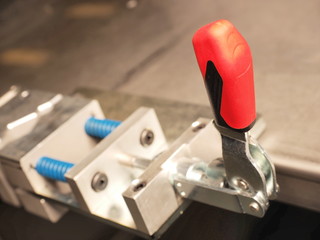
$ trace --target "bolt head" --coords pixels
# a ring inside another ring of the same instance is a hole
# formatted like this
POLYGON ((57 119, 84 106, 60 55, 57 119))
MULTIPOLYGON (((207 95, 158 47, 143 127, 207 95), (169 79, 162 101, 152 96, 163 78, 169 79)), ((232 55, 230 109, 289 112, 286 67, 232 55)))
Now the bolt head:
POLYGON ((253 212, 259 212, 260 211, 260 207, 258 203, 254 202, 252 202, 251 204, 250 202, 249 209, 253 212))
POLYGON ((242 179, 238 179, 236 182, 236 184, 240 189, 244 190, 248 190, 249 189, 249 185, 246 181, 242 179))
POLYGON ((99 172, 97 173, 96 173, 92 179, 91 186, 94 191, 99 192, 103 190, 107 187, 108 182, 108 178, 107 178, 106 174, 99 172))
POLYGON ((154 134, 152 130, 148 129, 144 129, 141 134, 140 137, 140 141, 141 145, 145 147, 149 146, 153 143, 154 139, 154 134))

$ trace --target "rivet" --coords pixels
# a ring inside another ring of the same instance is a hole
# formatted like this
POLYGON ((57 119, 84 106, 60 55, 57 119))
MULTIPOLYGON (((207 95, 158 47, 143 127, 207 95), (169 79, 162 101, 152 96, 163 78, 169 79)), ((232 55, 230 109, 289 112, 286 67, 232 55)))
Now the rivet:
POLYGON ((242 179, 238 179, 236 182, 237 186, 243 190, 248 190, 249 188, 249 187, 248 183, 244 180, 242 179))
POLYGON ((251 202, 253 203, 250 203, 249 207, 252 212, 259 212, 260 208, 260 206, 255 202, 251 202))

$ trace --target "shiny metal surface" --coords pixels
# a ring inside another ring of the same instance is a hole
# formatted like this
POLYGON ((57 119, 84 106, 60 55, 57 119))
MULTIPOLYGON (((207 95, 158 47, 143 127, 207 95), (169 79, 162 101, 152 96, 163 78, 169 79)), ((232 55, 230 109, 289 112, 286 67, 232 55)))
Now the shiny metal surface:
MULTIPOLYGON (((73 163, 77 163, 97 144, 96 140, 90 138, 84 131, 84 123, 90 116, 95 115, 99 117, 104 116, 97 102, 80 97, 69 97, 37 90, 26 90, 15 87, 9 90, 4 96, 8 96, 13 92, 12 96, 0 109, 0 113, 1 129, 0 134, 2 141, 0 151, 0 160, 1 164, 0 175, 1 180, 0 187, 1 198, 7 203, 18 206, 22 204, 26 210, 46 218, 51 221, 58 221, 66 211, 58 211, 52 215, 50 213, 46 214, 47 210, 54 209, 50 204, 42 204, 44 200, 40 201, 40 198, 33 195, 35 193, 41 196, 53 199, 68 204, 76 204, 73 199, 69 186, 65 183, 59 182, 54 182, 38 174, 34 168, 38 160, 44 156, 56 157, 59 159, 66 159, 73 163), (76 147, 78 147, 78 151, 73 151, 76 147)), ((58 210, 63 207, 56 206, 58 210)))
MULTIPOLYGON (((192 138, 198 134, 191 130, 189 131, 185 131, 177 140, 173 142, 169 149, 158 157, 139 177, 139 182, 146 182, 145 186, 137 191, 136 192, 134 187, 129 187, 123 194, 123 196, 134 219, 137 229, 151 235, 155 234, 170 218, 177 211, 179 211, 179 207, 183 204, 183 199, 174 190, 172 186, 172 179, 170 182, 170 177, 171 171, 174 171, 176 167, 175 163, 171 161, 172 156, 192 138), (158 216, 155 218, 155 214, 158 216)), ((212 151, 219 156, 219 147, 217 152, 215 152, 210 143, 210 148, 204 148, 208 151, 212 151)), ((207 157, 206 153, 202 153, 207 157)), ((179 215, 175 215, 177 218, 179 215)))
POLYGON ((142 107, 138 109, 119 125, 109 136, 104 139, 79 163, 68 172, 65 176, 70 186, 81 209, 94 215, 108 220, 132 229, 136 228, 131 215, 123 199, 122 194, 131 183, 142 174, 143 170, 134 168, 122 164, 125 158, 132 156, 138 158, 143 158, 151 162, 158 155, 167 149, 167 143, 154 110, 142 107), (104 173, 108 178, 108 186, 103 190, 98 192, 91 188, 91 179, 98 171, 104 173), (154 138, 152 142, 146 146, 143 146, 140 141, 142 132, 147 128, 154 134, 154 138))
MULTIPOLYGON (((275 190, 272 185, 275 181, 273 171, 267 159, 263 159, 263 164, 269 164, 263 168, 257 164, 258 159, 254 159, 248 152, 249 142, 240 141, 236 139, 231 139, 234 143, 230 144, 224 135, 220 140, 220 132, 217 128, 210 126, 198 131, 203 131, 208 133, 200 133, 195 140, 191 140, 188 144, 188 150, 184 155, 186 159, 175 160, 181 162, 181 164, 186 165, 189 157, 189 165, 184 171, 178 170, 173 176, 175 183, 176 189, 182 197, 202 202, 214 206, 218 206, 233 211, 250 214, 262 217, 267 209, 269 204, 269 198, 273 199, 275 190), (215 148, 222 147, 222 153, 218 156, 207 152, 207 156, 199 155, 199 151, 206 152, 206 148, 203 147, 208 139, 215 143, 215 148), (259 207, 258 211, 251 211, 250 206, 253 204, 259 207), (267 186, 267 181, 271 181, 271 185, 267 186), (208 161, 208 156, 211 157, 211 161, 208 161), (200 156, 204 157, 205 161, 200 156), (223 161, 221 160, 223 155, 223 161)), ((183 149, 177 155, 183 154, 183 149)), ((181 168, 178 163, 177 169, 181 168)), ((196 123, 201 122, 199 119, 196 123)))
POLYGON ((51 222, 55 223, 61 219, 67 212, 69 209, 66 207, 56 203, 47 199, 42 198, 31 193, 23 190, 21 189, 17 189, 16 192, 20 199, 25 210, 31 213, 41 217, 50 221, 51 222))
MULTIPOLYGON (((320 211, 320 206, 317 202, 316 194, 319 175, 320 166, 315 159, 310 161, 301 157, 305 154, 309 154, 309 152, 305 152, 301 149, 300 158, 293 158, 291 154, 286 154, 284 148, 275 155, 275 150, 278 149, 278 142, 271 134, 273 126, 270 122, 269 111, 267 111, 267 115, 263 115, 263 121, 256 123, 255 128, 251 130, 251 134, 255 137, 255 134, 260 135, 259 141, 264 147, 275 165, 277 174, 281 179, 289 177, 286 181, 279 180, 280 189, 291 189, 285 193, 280 191, 278 196, 278 200, 305 208, 320 211), (307 185, 305 188, 300 184, 294 184, 296 181, 303 182, 307 185), (292 183, 297 187, 293 190, 289 180, 292 179, 292 183), (302 191, 305 194, 297 194, 302 191)), ((129 113, 142 104, 147 106, 154 107, 157 111, 161 124, 169 142, 171 142, 181 134, 183 130, 187 128, 191 122, 195 121, 199 115, 211 118, 211 111, 208 106, 198 105, 166 100, 162 99, 160 100, 152 98, 135 96, 127 94, 110 91, 104 91, 104 92, 87 89, 79 89, 84 95, 97 97, 102 104, 102 108, 110 114, 110 116, 116 119, 123 119, 125 115, 129 113), (116 111, 110 103, 114 100, 122 106, 121 111, 116 111)), ((265 107, 261 108, 258 107, 258 111, 262 110, 266 110, 265 108, 270 101, 266 99, 265 107)), ((301 132, 297 138, 300 142, 304 135, 301 132)), ((291 134, 298 129, 292 129, 285 131, 291 134)), ((280 126, 287 126, 287 122, 281 122, 280 126)), ((259 97, 262 93, 256 96, 259 103, 260 101, 259 97)), ((316 145, 316 140, 309 143, 316 145)), ((278 117, 283 115, 280 111, 278 117)), ((281 96, 273 96, 279 99, 281 96)), ((273 95, 277 93, 272 90, 273 95)), ((296 146, 292 144, 290 148, 296 146)), ((291 100, 296 102, 296 99, 291 100)), ((275 133, 280 135, 280 132, 275 133)), ((271 111, 270 107, 267 108, 271 111)))
MULTIPOLYGON (((247 213, 256 216, 262 217, 268 207, 268 198, 264 184, 262 189, 256 189, 254 193, 246 192, 242 192, 229 188, 226 183, 226 173, 224 165, 222 161, 222 146, 220 134, 212 123, 212 120, 202 118, 197 120, 170 146, 169 150, 157 157, 154 162, 149 165, 139 178, 132 183, 133 185, 126 190, 123 195, 135 221, 137 229, 149 235, 157 234, 161 229, 172 222, 173 219, 180 215, 176 213, 183 210, 187 206, 188 200, 193 200, 241 213, 247 213)), ((263 127, 261 124, 257 124, 258 132, 256 133, 260 134, 263 127)), ((247 178, 251 173, 249 169, 244 177, 247 178)), ((258 120, 257 123, 263 123, 258 120)), ((264 176, 260 176, 264 180, 264 176)))
POLYGON ((18 95, 10 100, 7 104, 0 108, 0 134, 2 141, 2 147, 0 151, 1 156, 8 158, 11 161, 18 161, 23 157, 32 149, 36 147, 37 145, 65 122, 70 119, 73 115, 90 102, 91 101, 84 98, 61 97, 61 95, 37 90, 20 90, 18 95), (23 94, 28 91, 27 95, 23 94))
MULTIPOLYGON (((103 114, 97 102, 85 100, 87 104, 76 111, 62 124, 58 124, 58 128, 52 132, 35 147, 22 157, 20 161, 20 165, 28 181, 16 178, 19 172, 8 175, 9 180, 14 185, 23 187, 25 189, 33 191, 37 194, 70 204, 75 204, 70 188, 66 183, 60 182, 52 182, 38 174, 33 167, 41 156, 49 156, 58 159, 62 159, 65 161, 76 164, 82 161, 91 151, 97 144, 97 141, 88 136, 83 129, 85 122, 91 115, 95 115, 99 117, 103 118, 103 114), (21 186, 21 184, 26 182, 30 184, 31 188, 27 186, 21 186)), ((43 123, 44 127, 54 125, 47 122, 43 123)), ((73 108, 71 106, 65 105, 66 110, 73 108)), ((40 127, 39 132, 42 130, 41 124, 36 125, 40 127)), ((33 134, 37 134, 36 130, 31 133, 33 134)), ((50 116, 50 118, 55 116, 54 114, 50 116)), ((55 122, 53 117, 51 121, 55 122)), ((26 136, 26 141, 29 141, 26 136)), ((75 98, 73 101, 77 101, 75 98)))
POLYGON ((1 162, 0 163, 0 199, 3 201, 16 207, 20 207, 21 205, 20 201, 14 190, 14 189, 9 182, 3 170, 1 162))
MULTIPOLYGON (((183 103, 179 103, 170 101, 158 101, 150 99, 143 100, 143 98, 133 96, 129 96, 112 92, 97 95, 97 91, 87 90, 87 96, 93 96, 89 94, 95 94, 102 103, 104 110, 108 112, 108 117, 115 119, 123 120, 127 116, 143 102, 147 102, 151 106, 156 107, 161 123, 167 126, 164 130, 170 136, 169 141, 171 141, 179 135, 180 135, 181 128, 184 128, 189 125, 192 120, 195 120, 198 114, 204 115, 206 114, 210 115, 210 109, 206 107, 194 105, 188 105, 183 103), (117 100, 119 104, 125 106, 121 112, 118 111, 112 107, 112 99, 117 100), (178 122, 170 121, 171 117, 173 119, 182 119, 178 122), (171 129, 165 124, 167 123, 171 123, 171 129), (182 111, 187 109, 193 109, 193 111, 182 111), (104 104, 109 103, 111 104, 104 104)), ((261 133, 263 129, 263 123, 262 127, 257 129, 253 129, 252 133, 257 132, 261 133)), ((292 188, 288 190, 288 195, 292 194, 293 192, 292 188)), ((224 215, 220 217, 222 220, 227 213, 224 211, 224 215)), ((313 188, 305 188, 307 192, 313 188)), ((175 217, 180 216, 179 211, 175 217)), ((313 197, 318 193, 314 192, 313 197)), ((307 198, 308 198, 308 195, 303 195, 307 198)), ((252 202, 248 202, 248 206, 249 204, 252 202)), ((195 226, 194 222, 192 226, 195 226)), ((283 183, 280 178, 281 183, 283 183)), ((299 186, 298 184, 294 186, 299 186)), ((316 201, 313 203, 316 204, 316 201)), ((297 196, 299 195, 297 192, 297 196)))
POLYGON ((227 188, 219 187, 214 187, 196 182, 187 181, 184 179, 175 178, 174 182, 177 187, 176 188, 182 197, 189 199, 228 210, 239 213, 246 213, 258 217, 263 217, 267 209, 268 208, 264 206, 265 202, 261 201, 260 199, 254 200, 250 194, 246 195, 241 195, 235 191, 227 188), (254 212, 251 207, 253 204, 256 206, 256 210, 254 212))

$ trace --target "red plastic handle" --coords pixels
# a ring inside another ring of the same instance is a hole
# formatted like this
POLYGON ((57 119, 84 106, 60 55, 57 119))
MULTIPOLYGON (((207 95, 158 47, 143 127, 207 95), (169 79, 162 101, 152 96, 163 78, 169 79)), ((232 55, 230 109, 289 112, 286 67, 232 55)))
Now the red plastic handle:
POLYGON ((198 63, 206 84, 209 96, 214 109, 218 124, 235 130, 246 131, 250 129, 255 121, 256 115, 252 59, 250 49, 246 41, 233 25, 228 20, 218 20, 199 29, 195 34, 193 38, 193 44, 198 63), (219 77, 221 82, 219 84, 219 77))

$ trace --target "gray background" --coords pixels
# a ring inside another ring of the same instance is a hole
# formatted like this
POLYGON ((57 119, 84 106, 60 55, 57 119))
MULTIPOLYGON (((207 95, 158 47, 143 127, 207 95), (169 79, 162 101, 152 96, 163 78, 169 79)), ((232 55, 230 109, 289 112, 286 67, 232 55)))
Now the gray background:
POLYGON ((262 113, 268 124, 267 139, 263 140, 266 148, 274 155, 291 155, 291 158, 306 158, 311 161, 318 161, 320 154, 318 150, 318 141, 309 141, 319 136, 318 110, 320 106, 319 80, 320 72, 320 2, 315 0, 303 1, 252 1, 199 0, 195 1, 177 0, 139 0, 135 8, 127 8, 128 2, 123 0, 112 1, 46 0, 10 1, 6 0, 1 3, 0 54, 0 86, 2 90, 14 84, 69 94, 79 87, 88 87, 125 92, 132 94, 209 105, 191 45, 192 34, 202 25, 221 18, 230 19, 249 42, 253 54, 256 84, 257 110, 262 113))

